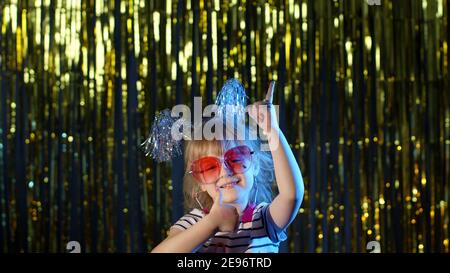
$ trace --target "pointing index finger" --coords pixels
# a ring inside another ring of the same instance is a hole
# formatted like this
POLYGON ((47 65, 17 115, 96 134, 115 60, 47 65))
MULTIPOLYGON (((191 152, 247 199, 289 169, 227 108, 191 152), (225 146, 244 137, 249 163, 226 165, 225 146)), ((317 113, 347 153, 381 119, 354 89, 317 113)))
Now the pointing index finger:
POLYGON ((274 102, 273 101, 273 95, 275 88, 275 81, 272 80, 270 83, 268 90, 266 94, 265 101, 269 102, 270 103, 274 102))

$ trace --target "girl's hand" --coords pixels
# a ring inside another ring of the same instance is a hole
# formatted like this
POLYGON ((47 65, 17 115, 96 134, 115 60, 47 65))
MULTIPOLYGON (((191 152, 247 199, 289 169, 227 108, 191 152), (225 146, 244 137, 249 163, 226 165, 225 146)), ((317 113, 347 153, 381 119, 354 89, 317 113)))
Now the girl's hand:
POLYGON ((208 218, 218 227, 219 231, 226 232, 230 232, 234 231, 238 220, 238 215, 235 207, 231 205, 223 203, 221 200, 222 193, 220 191, 216 197, 209 213, 208 218))
POLYGON ((265 135, 269 134, 273 131, 277 131, 279 128, 276 112, 273 106, 273 96, 275 88, 275 81, 271 81, 268 90, 266 94, 265 100, 261 101, 258 101, 253 104, 249 105, 248 112, 251 118, 254 119, 258 126, 262 128, 265 135))

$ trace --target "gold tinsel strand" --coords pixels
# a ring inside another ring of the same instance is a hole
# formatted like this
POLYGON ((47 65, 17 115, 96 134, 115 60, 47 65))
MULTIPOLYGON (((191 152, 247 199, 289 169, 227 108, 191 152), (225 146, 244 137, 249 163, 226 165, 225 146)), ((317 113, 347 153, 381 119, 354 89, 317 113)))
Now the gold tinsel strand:
POLYGON ((5 0, 0 5, 0 251, 64 251, 67 241, 80 240, 84 252, 148 251, 164 237, 173 220, 174 211, 173 192, 180 189, 180 177, 172 174, 172 165, 158 165, 146 158, 139 146, 148 134, 155 112, 179 103, 191 104, 192 96, 201 95, 206 103, 211 103, 226 80, 234 76, 243 82, 252 100, 262 98, 270 80, 277 80, 280 87, 275 102, 281 106, 281 126, 298 158, 304 177, 306 189, 304 202, 297 218, 289 230, 289 250, 297 252, 365 252, 368 241, 379 241, 383 252, 449 252, 449 225, 450 107, 448 61, 448 1, 438 0, 388 1, 323 1, 303 0, 265 1, 171 0, 167 1, 121 0, 110 1, 88 0, 5 0))

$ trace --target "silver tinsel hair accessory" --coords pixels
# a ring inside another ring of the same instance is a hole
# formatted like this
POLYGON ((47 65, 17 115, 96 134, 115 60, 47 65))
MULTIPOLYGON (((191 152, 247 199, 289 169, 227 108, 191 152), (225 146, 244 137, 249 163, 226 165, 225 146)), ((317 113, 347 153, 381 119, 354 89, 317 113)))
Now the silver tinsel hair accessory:
POLYGON ((181 140, 174 139, 171 132, 173 126, 177 119, 172 117, 169 109, 163 109, 160 113, 156 115, 152 126, 150 135, 141 146, 144 146, 144 150, 147 156, 149 155, 158 162, 162 162, 171 160, 171 158, 179 156, 182 154, 181 140))
POLYGON ((240 118, 244 118, 247 104, 247 97, 245 89, 241 82, 236 79, 232 78, 232 79, 227 80, 218 94, 216 100, 215 104, 218 105, 218 116, 224 116, 227 118, 236 117, 240 118))

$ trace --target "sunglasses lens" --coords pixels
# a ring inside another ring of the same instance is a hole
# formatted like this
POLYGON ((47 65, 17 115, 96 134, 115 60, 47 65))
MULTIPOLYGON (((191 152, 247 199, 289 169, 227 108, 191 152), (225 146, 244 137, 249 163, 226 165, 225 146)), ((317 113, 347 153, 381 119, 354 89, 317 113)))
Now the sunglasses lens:
POLYGON ((206 184, 210 183, 214 183, 216 181, 220 174, 221 165, 219 160, 217 158, 213 157, 205 157, 200 159, 193 162, 191 166, 191 171, 193 176, 198 182, 206 184))
POLYGON ((247 171, 251 164, 251 156, 252 152, 248 146, 238 146, 236 147, 231 149, 226 152, 224 156, 225 164, 229 170, 236 174, 245 173, 243 172, 247 171))

